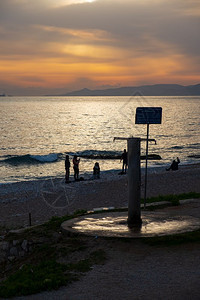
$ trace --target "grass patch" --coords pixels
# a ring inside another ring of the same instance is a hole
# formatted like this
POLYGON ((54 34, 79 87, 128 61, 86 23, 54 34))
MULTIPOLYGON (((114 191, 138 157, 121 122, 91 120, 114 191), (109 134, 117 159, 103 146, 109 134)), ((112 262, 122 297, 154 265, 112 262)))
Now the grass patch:
POLYGON ((60 227, 63 222, 73 218, 75 218, 79 216, 83 215, 87 213, 87 210, 77 210, 74 214, 61 217, 53 217, 47 222, 43 225, 41 225, 45 228, 44 229, 46 228, 46 230, 60 230, 60 227))
POLYGON ((59 232, 60 230, 61 225, 63 222, 82 215, 86 214, 88 212, 85 210, 78 210, 71 215, 67 215, 62 217, 53 217, 47 222, 41 225, 36 226, 25 229, 22 233, 14 233, 12 232, 7 234, 6 238, 7 240, 20 239, 20 235, 23 239, 28 239, 33 237, 36 238, 41 238, 45 237, 50 240, 52 239, 52 233, 59 232))
MULTIPOLYGON (((161 204, 159 205, 151 205, 146 207, 145 209, 149 211, 154 211, 159 209, 163 209, 168 207, 172 205, 175 206, 180 205, 178 204, 161 204)), ((143 207, 142 210, 144 209, 143 207)))
POLYGON ((58 263, 54 260, 50 260, 39 263, 38 265, 24 265, 22 269, 17 271, 16 273, 12 275, 6 280, 2 284, 0 288, 0 296, 8 298, 9 297, 24 295, 28 295, 33 294, 46 290, 58 289, 60 286, 65 285, 72 281, 76 279, 75 275, 68 272, 66 274, 67 266, 58 263))
MULTIPOLYGON (((173 194, 169 195, 159 195, 161 196, 147 198, 146 202, 149 203, 155 202, 168 201, 172 203, 172 205, 178 205, 180 200, 190 199, 195 198, 200 198, 200 193, 192 192, 188 193, 185 193, 174 195, 173 194)), ((144 199, 141 199, 141 203, 144 203, 144 199)))
POLYGON ((196 231, 183 233, 181 234, 165 236, 155 237, 151 237, 142 239, 143 242, 149 245, 154 246, 169 246, 180 245, 188 243, 200 243, 200 230, 198 230, 196 231))
POLYGON ((104 251, 100 249, 91 253, 88 258, 79 261, 75 263, 63 264, 56 262, 56 259, 52 257, 51 259, 47 260, 43 260, 39 263, 22 265, 24 266, 9 277, 5 281, 1 283, 0 292, 0 297, 8 298, 11 297, 25 295, 29 295, 37 293, 48 290, 57 289, 62 286, 65 286, 75 280, 78 280, 81 275, 81 273, 90 271, 94 264, 102 264, 105 262, 106 256, 104 251))

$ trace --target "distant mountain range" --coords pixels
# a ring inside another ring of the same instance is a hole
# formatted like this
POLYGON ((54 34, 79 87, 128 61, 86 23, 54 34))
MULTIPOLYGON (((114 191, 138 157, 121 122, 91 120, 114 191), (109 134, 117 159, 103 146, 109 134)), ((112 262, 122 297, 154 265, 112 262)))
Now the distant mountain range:
POLYGON ((155 85, 148 85, 131 87, 127 87, 113 88, 101 90, 91 90, 86 88, 68 93, 59 96, 199 96, 200 94, 200 84, 194 85, 185 86, 174 84, 157 84, 155 85))

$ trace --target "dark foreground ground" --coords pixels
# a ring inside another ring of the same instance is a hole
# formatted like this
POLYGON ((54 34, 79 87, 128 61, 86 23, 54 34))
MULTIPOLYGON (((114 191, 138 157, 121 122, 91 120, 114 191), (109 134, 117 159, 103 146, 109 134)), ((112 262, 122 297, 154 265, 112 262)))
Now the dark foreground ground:
MULTIPOLYGON (((64 300, 90 300, 97 299, 101 300, 110 299, 125 299, 129 300, 136 299, 154 299, 199 300, 200 272, 200 244, 199 239, 193 242, 187 242, 187 238, 180 243, 175 239, 171 245, 168 240, 153 243, 135 239, 107 239, 95 237, 80 237, 83 243, 87 242, 92 250, 102 249, 106 255, 106 259, 104 263, 99 265, 94 265, 90 271, 81 276, 80 280, 73 283, 56 291, 45 292, 31 296, 13 298, 24 300, 28 299, 33 300, 59 299, 64 300)), ((192 216, 198 218, 200 215, 200 199, 193 202, 182 204, 178 206, 169 207, 159 210, 164 211, 173 217, 173 214, 186 215, 192 216)), ((73 253, 73 259, 80 259, 83 251, 73 253)), ((70 239, 66 235, 65 239, 70 239)))

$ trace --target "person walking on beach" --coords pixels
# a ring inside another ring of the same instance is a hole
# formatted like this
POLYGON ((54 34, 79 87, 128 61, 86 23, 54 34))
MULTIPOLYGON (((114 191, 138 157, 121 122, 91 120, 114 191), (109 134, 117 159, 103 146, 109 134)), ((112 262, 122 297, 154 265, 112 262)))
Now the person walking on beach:
POLYGON ((120 162, 123 161, 122 170, 122 174, 126 174, 126 172, 128 164, 128 154, 126 150, 127 149, 124 149, 124 153, 123 151, 120 161, 120 162))
POLYGON ((73 162, 74 175, 74 179, 77 180, 79 179, 79 165, 80 159, 77 158, 77 155, 74 155, 73 162))
POLYGON ((175 161, 174 159, 170 167, 165 170, 167 171, 171 170, 170 169, 174 171, 174 170, 178 170, 178 165, 180 162, 180 160, 177 156, 177 158, 175 161))
POLYGON ((69 155, 66 155, 65 162, 65 172, 66 170, 65 178, 65 182, 68 183, 69 181, 70 170, 70 166, 69 155))

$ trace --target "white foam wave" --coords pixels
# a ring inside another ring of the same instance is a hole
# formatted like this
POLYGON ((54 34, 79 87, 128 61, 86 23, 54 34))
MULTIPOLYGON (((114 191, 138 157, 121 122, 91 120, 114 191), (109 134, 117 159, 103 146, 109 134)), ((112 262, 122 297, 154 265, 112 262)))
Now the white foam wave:
POLYGON ((53 162, 58 160, 58 154, 49 154, 47 155, 30 155, 31 158, 41 162, 53 162))

